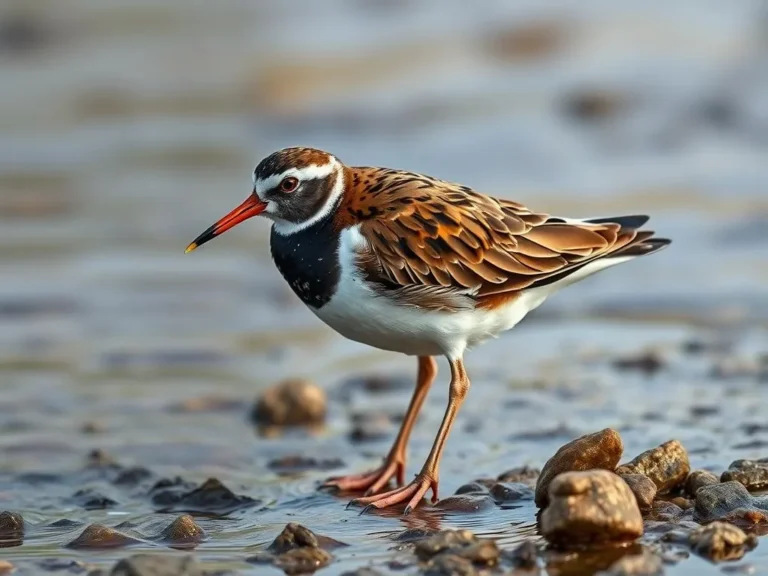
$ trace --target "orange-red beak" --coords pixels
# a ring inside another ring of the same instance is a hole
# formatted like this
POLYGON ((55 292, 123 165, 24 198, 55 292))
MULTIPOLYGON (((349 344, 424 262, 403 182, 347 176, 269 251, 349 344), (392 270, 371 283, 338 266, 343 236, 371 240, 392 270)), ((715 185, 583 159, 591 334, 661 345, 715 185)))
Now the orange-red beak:
POLYGON ((186 248, 185 253, 191 252, 201 245, 209 241, 240 223, 263 212, 268 205, 263 202, 253 193, 239 206, 233 210, 210 227, 200 235, 186 248))

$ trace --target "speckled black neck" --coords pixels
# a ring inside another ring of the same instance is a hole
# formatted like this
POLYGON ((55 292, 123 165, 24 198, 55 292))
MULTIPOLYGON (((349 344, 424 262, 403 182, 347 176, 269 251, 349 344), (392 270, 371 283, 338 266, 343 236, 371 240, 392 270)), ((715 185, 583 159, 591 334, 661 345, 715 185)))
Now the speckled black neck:
POLYGON ((307 305, 317 309, 329 302, 336 291, 340 275, 340 266, 338 260, 338 252, 340 235, 333 225, 332 215, 329 215, 303 230, 289 235, 281 235, 272 227, 270 241, 272 257, 279 271, 299 298, 307 305))

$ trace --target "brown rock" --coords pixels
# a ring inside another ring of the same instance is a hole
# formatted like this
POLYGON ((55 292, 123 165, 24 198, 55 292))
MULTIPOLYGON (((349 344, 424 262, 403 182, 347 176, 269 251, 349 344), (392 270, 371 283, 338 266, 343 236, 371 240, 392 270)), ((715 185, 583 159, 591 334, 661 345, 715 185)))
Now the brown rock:
POLYGON ((23 539, 25 529, 23 517, 20 514, 15 512, 4 511, 0 513, 0 540, 7 545, 16 544, 20 544, 23 539))
POLYGON ((591 470, 583 472, 568 472, 560 475, 552 482, 549 491, 550 506, 541 514, 541 532, 550 543, 561 546, 565 546, 611 542, 624 542, 636 539, 643 534, 643 520, 634 495, 625 482, 614 473, 604 470, 591 470))
POLYGON ((320 548, 308 547, 303 547, 290 550, 282 554, 275 559, 274 564, 288 575, 307 574, 312 573, 319 569, 328 565, 332 561, 332 556, 326 551, 320 548))
POLYGON ((758 460, 738 460, 733 462, 725 472, 721 476, 721 482, 736 481, 742 484, 749 490, 761 490, 768 487, 768 459, 762 459, 758 460))
POLYGON ((309 426, 321 424, 325 420, 327 408, 325 392, 317 385, 307 380, 301 379, 290 379, 277 384, 264 391, 254 407, 251 418, 259 425, 272 427, 277 426, 309 426))
POLYGON ((435 508, 447 511, 461 513, 472 513, 493 508, 495 504, 494 500, 487 494, 462 494, 455 495, 442 499, 434 505, 435 508))
POLYGON ((429 562, 423 573, 424 576, 476 576, 478 573, 472 562, 459 556, 451 555, 442 555, 429 562))
POLYGON ((768 523, 768 498, 758 498, 750 494, 743 484, 732 481, 702 487, 697 490, 694 508, 694 518, 700 522, 707 523, 717 520, 725 520, 740 524, 757 524, 768 523))
POLYGON ((15 569, 14 565, 10 562, 6 560, 0 560, 0 575, 11 574, 15 569))
POLYGON ((239 509, 251 507, 256 505, 260 502, 244 495, 237 495, 215 478, 210 478, 198 487, 187 492, 185 484, 176 485, 160 490, 155 490, 152 496, 152 502, 159 511, 165 512, 169 511, 225 514, 239 509))
POLYGON ((525 540, 513 550, 503 552, 504 557, 511 563, 513 567, 522 570, 532 571, 538 567, 538 545, 532 540, 525 540))
POLYGON ((154 538, 163 541, 175 547, 193 547, 203 541, 205 537, 205 532, 194 520, 192 516, 188 515, 183 515, 178 517, 174 520, 154 538))
POLYGON ((655 483, 649 478, 643 474, 624 474, 620 476, 627 484, 634 495, 641 510, 650 510, 653 504, 657 491, 655 483))
POLYGON ((705 470, 694 470, 689 475, 685 483, 685 490, 687 494, 695 498, 696 494, 699 488, 719 483, 718 478, 710 472, 705 470))
POLYGON ((85 528, 83 532, 76 538, 65 546, 69 548, 82 549, 97 549, 118 548, 140 543, 139 539, 106 526, 99 524, 91 524, 85 528))
POLYGON ((597 576, 660 576, 664 574, 662 558, 657 555, 644 548, 641 554, 626 555, 611 565, 607 571, 600 572, 597 576))
POLYGON ((672 440, 658 447, 642 453, 629 463, 618 467, 615 472, 620 475, 631 474, 645 474, 656 484, 659 494, 664 493, 684 483, 690 471, 690 466, 687 453, 682 445, 676 440, 672 440))
POLYGON ((490 495, 496 502, 503 503, 514 502, 533 499, 534 495, 534 490, 527 485, 521 483, 499 482, 492 486, 490 490, 490 495))
POLYGON ((282 554, 291 550, 302 548, 312 548, 334 549, 348 545, 329 537, 315 534, 313 531, 301 525, 294 523, 288 523, 281 532, 270 545, 268 551, 275 554, 282 554))
POLYGON ((518 467, 508 470, 499 475, 497 479, 499 482, 520 483, 526 484, 534 487, 541 473, 540 469, 527 466, 518 467))
POLYGON ((444 530, 415 543, 414 552, 420 560, 425 561, 437 556, 450 556, 459 557, 475 564, 491 566, 497 564, 500 553, 495 541, 487 539, 480 539, 467 530, 444 530))
POLYGON ((747 535, 739 527, 723 522, 716 522, 700 527, 689 534, 688 541, 692 551, 713 561, 736 560, 742 558, 744 554, 757 546, 757 538, 753 535, 747 535))
POLYGON ((110 576, 203 576, 203 571, 195 558, 191 556, 181 556, 154 554, 138 554, 119 561, 110 572, 110 576))
POLYGON ((579 471, 598 469, 614 470, 621 457, 623 446, 620 436, 615 430, 609 429, 604 430, 578 438, 561 447, 545 464, 537 481, 535 493, 535 503, 540 508, 546 507, 548 503, 549 486, 555 477, 564 472, 579 471))

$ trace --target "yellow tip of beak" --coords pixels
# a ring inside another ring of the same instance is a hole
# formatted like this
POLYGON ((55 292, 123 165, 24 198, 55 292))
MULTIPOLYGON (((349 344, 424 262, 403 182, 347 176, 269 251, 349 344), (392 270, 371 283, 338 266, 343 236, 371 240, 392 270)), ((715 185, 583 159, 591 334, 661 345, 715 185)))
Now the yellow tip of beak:
POLYGON ((186 254, 195 250, 198 246, 197 244, 193 242, 185 249, 185 254, 186 254))

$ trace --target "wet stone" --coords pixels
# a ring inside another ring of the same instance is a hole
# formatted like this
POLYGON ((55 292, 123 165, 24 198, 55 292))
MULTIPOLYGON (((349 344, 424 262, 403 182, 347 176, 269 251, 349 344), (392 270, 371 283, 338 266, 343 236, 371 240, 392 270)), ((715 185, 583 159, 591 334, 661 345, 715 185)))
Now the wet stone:
POLYGON ((424 527, 419 527, 417 528, 409 528, 398 534, 395 538, 396 541, 401 542, 413 542, 425 539, 430 537, 439 532, 435 529, 424 527))
POLYGON ((510 469, 500 474, 497 478, 498 482, 517 483, 521 483, 533 486, 535 485, 541 473, 539 469, 528 466, 523 466, 510 469))
POLYGON ((652 515, 655 519, 666 522, 675 522, 681 519, 685 512, 680 506, 668 501, 659 500, 654 502, 652 505, 652 515))
POLYGON ((643 520, 634 495, 625 482, 618 476, 606 470, 590 470, 583 472, 570 472, 560 475, 551 483, 549 491, 550 504, 541 515, 541 532, 550 543, 560 546, 631 541, 643 534, 643 520))
POLYGON ((624 474, 619 476, 626 482, 635 497, 638 505, 641 510, 650 510, 653 504, 657 491, 655 483, 649 478, 643 474, 624 474))
POLYGON ((762 490, 768 487, 768 459, 762 459, 758 460, 738 460, 733 462, 725 472, 721 476, 721 482, 735 481, 742 484, 749 490, 762 490))
POLYGON ((731 524, 723 522, 714 522, 705 526, 700 527, 690 533, 688 537, 688 542, 693 552, 712 561, 739 560, 749 551, 755 548, 758 542, 756 536, 745 534, 743 530, 731 524))
POLYGON ((291 455, 269 461, 267 467, 279 473, 288 474, 312 470, 316 470, 327 471, 340 468, 344 466, 344 462, 339 458, 318 459, 318 458, 296 455, 291 455))
POLYGON ((522 570, 533 570, 537 568, 538 564, 538 547, 533 540, 526 540, 512 550, 507 550, 502 552, 503 558, 509 562, 515 568, 522 570))
POLYGON ((329 537, 318 535, 309 529, 301 525, 294 523, 289 523, 270 545, 267 550, 271 553, 276 554, 282 554, 286 552, 300 548, 313 548, 334 549, 348 545, 329 537))
POLYGON ((65 546, 69 548, 80 549, 97 549, 118 548, 140 543, 139 539, 106 526, 99 524, 91 524, 85 528, 83 532, 76 538, 65 546))
POLYGON ((113 481, 113 484, 121 486, 135 486, 153 477, 153 473, 149 469, 139 466, 122 469, 117 475, 113 481))
POLYGON ((73 494, 72 499, 73 502, 86 510, 94 510, 111 508, 118 504, 116 501, 91 488, 86 488, 78 491, 73 494))
POLYGON ((476 576, 478 573, 472 562, 459 556, 450 555, 440 556, 429 562, 422 574, 425 576, 476 576))
POLYGON ((462 513, 471 513, 489 509, 495 506, 494 500, 486 494, 461 494, 447 497, 441 500, 434 505, 435 508, 446 511, 462 513))
POLYGON ((326 551, 320 548, 297 548, 284 553, 277 557, 274 561, 274 565, 282 570, 289 575, 294 575, 311 573, 319 569, 328 565, 332 560, 332 556, 326 551))
POLYGON ((414 551, 419 560, 427 561, 437 556, 459 557, 474 564, 490 566, 497 564, 500 556, 500 552, 494 540, 486 539, 480 539, 467 530, 444 530, 416 543, 414 551))
POLYGON ((15 571, 15 567, 10 561, 4 560, 0 560, 0 575, 10 574, 15 571))
POLYGON ((759 498, 750 494, 742 483, 731 481, 699 488, 696 494, 694 510, 694 519, 706 523, 718 520, 724 520, 739 524, 756 524, 768 522, 768 498, 759 498))
POLYGON ((274 427, 287 426, 310 426, 324 423, 327 411, 325 391, 312 382, 302 379, 290 379, 279 383, 267 389, 256 402, 251 415, 253 421, 262 426, 274 427))
POLYGON ((484 484, 476 481, 463 485, 458 488, 455 493, 456 495, 467 494, 489 494, 489 488, 484 484))
POLYGON ((626 101, 625 96, 608 91, 594 90, 573 93, 567 97, 563 104, 564 113, 568 116, 576 120, 583 121, 597 121, 609 118, 614 116, 622 109, 626 106, 626 101))
POLYGON ((615 430, 609 429, 604 430, 578 438, 564 445, 545 463, 537 482, 535 492, 535 503, 540 508, 546 507, 549 501, 549 487, 554 478, 563 472, 580 471, 596 469, 614 470, 621 457, 623 446, 620 436, 615 430))
POLYGON ((652 352, 645 352, 639 354, 627 356, 618 359, 613 362, 613 366, 616 370, 623 371, 635 371, 640 372, 647 376, 652 376, 666 367, 666 362, 658 353, 652 352))
POLYGON ((720 483, 720 480, 712 473, 705 470, 694 470, 689 475, 685 483, 685 490, 687 494, 695 498, 698 489, 707 486, 720 483))
POLYGON ((204 572, 194 557, 190 556, 185 556, 150 554, 139 554, 120 560, 110 572, 110 576, 203 576, 204 572))
POLYGON ((22 515, 16 512, 4 511, 0 513, 0 540, 6 540, 11 538, 22 537, 24 533, 24 521, 22 515))
POLYGON ((195 521, 190 515, 183 515, 178 517, 174 520, 157 535, 154 539, 162 541, 174 547, 192 547, 203 541, 205 537, 205 532, 195 521))
POLYGON ((82 574, 88 572, 88 567, 84 562, 76 560, 61 558, 45 558, 35 563, 35 566, 46 572, 65 572, 69 574, 82 574))
POLYGON ((617 474, 623 475, 628 474, 644 474, 655 483, 660 494, 667 492, 683 484, 687 478, 690 471, 689 459, 685 448, 676 440, 672 440, 655 448, 642 453, 630 462, 621 466, 616 469, 617 474))
POLYGON ((215 478, 210 478, 198 487, 188 492, 173 487, 156 491, 152 497, 152 502, 158 511, 165 512, 173 511, 180 512, 225 514, 239 509, 251 507, 256 505, 260 502, 244 495, 237 495, 215 478))
POLYGON ((641 554, 631 555, 624 556, 609 567, 608 571, 600 572, 598 576, 662 576, 664 572, 662 558, 644 548, 641 554))
POLYGON ((491 497, 498 503, 507 503, 528 500, 532 500, 534 496, 534 491, 530 486, 520 483, 504 482, 500 482, 491 487, 490 492, 491 497))

